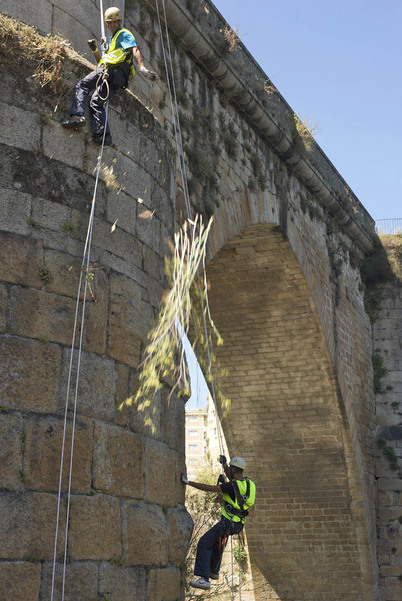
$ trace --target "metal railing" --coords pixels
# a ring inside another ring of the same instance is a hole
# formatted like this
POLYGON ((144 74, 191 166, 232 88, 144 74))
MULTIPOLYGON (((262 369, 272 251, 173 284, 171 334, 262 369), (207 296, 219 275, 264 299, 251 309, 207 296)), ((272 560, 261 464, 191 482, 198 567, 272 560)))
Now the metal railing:
POLYGON ((393 235, 398 234, 402 234, 402 218, 391 218, 387 219, 381 219, 376 221, 376 232, 379 234, 391 234, 393 235))

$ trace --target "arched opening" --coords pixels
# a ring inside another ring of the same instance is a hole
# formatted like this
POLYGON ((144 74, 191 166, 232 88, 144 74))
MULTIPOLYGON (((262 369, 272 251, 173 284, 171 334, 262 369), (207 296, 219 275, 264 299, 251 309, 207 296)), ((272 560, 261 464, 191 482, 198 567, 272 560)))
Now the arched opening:
POLYGON ((225 344, 216 349, 219 361, 230 375, 220 384, 232 403, 230 413, 222 422, 228 446, 244 456, 248 464, 248 473, 257 483, 257 502, 252 517, 248 517, 247 536, 253 570, 256 599, 306 599, 313 601, 333 599, 339 601, 340 595, 352 594, 351 599, 360 598, 363 586, 361 550, 357 538, 358 525, 354 513, 354 496, 349 477, 352 459, 349 452, 349 434, 336 377, 313 301, 296 256, 283 232, 272 224, 262 224, 249 227, 231 239, 209 263, 207 270, 210 287, 209 302, 214 319, 225 344))

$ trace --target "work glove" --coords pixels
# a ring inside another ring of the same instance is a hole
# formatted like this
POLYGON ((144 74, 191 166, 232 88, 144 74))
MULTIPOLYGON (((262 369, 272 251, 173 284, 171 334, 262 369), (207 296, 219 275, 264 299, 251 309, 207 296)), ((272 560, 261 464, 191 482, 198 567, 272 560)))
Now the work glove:
POLYGON ((227 460, 225 456, 220 454, 219 459, 218 459, 222 466, 225 466, 227 464, 227 460))
POLYGON ((157 78, 156 74, 152 71, 148 70, 145 66, 140 67, 140 71, 141 73, 152 81, 155 81, 157 78))
POLYGON ((224 484, 226 483, 226 477, 222 474, 220 474, 218 478, 217 485, 224 484))
POLYGON ((190 484, 189 483, 189 480, 185 478, 184 474, 182 473, 181 472, 180 478, 182 483, 186 485, 190 484))
POLYGON ((98 49, 97 43, 95 39, 91 39, 87 42, 91 50, 94 52, 98 49))

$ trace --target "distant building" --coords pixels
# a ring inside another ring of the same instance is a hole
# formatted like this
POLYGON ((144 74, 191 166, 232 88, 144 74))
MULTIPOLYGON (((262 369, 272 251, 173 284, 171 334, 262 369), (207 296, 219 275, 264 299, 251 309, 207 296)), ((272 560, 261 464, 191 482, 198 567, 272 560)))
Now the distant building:
POLYGON ((207 450, 206 443, 206 435, 207 411, 202 409, 190 409, 186 410, 185 419, 185 440, 186 454, 187 476, 190 479, 195 479, 198 470, 204 466, 204 458, 207 450))
POLYGON ((185 443, 187 474, 189 479, 195 479, 198 471, 204 466, 204 462, 208 458, 212 460, 212 464, 215 468, 220 465, 216 463, 221 452, 220 448, 222 444, 224 454, 229 458, 226 442, 221 428, 217 421, 215 409, 212 399, 208 396, 208 402, 205 409, 186 409, 185 420, 185 443), (220 434, 217 433, 219 428, 220 434))

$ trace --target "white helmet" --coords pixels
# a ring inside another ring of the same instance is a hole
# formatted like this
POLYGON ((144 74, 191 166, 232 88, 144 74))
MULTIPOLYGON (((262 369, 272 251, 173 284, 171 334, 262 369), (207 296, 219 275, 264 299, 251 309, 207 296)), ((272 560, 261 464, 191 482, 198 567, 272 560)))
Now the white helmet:
POLYGON ((109 7, 105 12, 105 17, 104 17, 106 22, 116 22, 122 20, 122 17, 119 8, 115 7, 109 7))
POLYGON ((241 457, 233 457, 230 462, 230 465, 234 467, 236 467, 242 470, 244 470, 246 466, 246 464, 245 460, 241 457))

